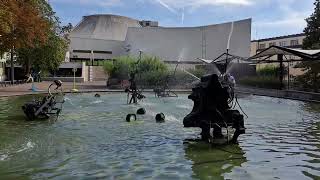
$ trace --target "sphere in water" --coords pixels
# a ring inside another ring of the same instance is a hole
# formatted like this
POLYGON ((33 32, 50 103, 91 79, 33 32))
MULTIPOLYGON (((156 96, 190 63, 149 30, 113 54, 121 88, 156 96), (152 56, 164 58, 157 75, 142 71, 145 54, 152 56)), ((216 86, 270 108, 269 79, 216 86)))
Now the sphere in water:
POLYGON ((101 95, 97 93, 96 93, 94 97, 98 97, 96 98, 101 97, 101 95))
POLYGON ((127 122, 136 121, 136 115, 134 114, 128 114, 126 118, 126 120, 127 122))
POLYGON ((147 111, 143 108, 141 108, 137 110, 137 114, 140 115, 144 115, 146 112, 147 111))
POLYGON ((165 115, 162 113, 158 113, 160 114, 157 114, 155 118, 156 120, 156 122, 161 123, 165 121, 165 115))

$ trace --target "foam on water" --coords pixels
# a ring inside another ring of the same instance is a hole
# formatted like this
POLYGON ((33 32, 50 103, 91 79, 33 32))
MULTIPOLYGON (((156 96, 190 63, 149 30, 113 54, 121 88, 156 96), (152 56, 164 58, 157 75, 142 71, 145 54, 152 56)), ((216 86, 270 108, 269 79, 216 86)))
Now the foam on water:
POLYGON ((101 100, 97 100, 89 103, 92 104, 99 104, 105 102, 101 100))
POLYGON ((4 161, 8 159, 7 158, 10 156, 6 154, 1 154, 0 157, 0 161, 4 161))
POLYGON ((33 142, 29 141, 22 147, 22 148, 16 151, 16 153, 19 153, 33 148, 35 145, 33 142))

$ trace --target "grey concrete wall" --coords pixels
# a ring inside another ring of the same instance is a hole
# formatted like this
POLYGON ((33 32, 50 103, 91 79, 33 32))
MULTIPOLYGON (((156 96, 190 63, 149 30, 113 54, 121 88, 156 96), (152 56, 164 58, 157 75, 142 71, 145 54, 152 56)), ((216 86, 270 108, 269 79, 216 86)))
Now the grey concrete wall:
POLYGON ((70 34, 70 38, 71 42, 69 48, 70 54, 70 58, 83 58, 88 59, 92 58, 92 53, 76 53, 72 50, 83 50, 106 51, 112 51, 112 54, 100 53, 94 53, 94 59, 111 59, 115 57, 120 56, 123 51, 123 42, 125 39, 127 33, 128 27, 140 27, 139 21, 137 20, 126 17, 115 15, 110 15, 98 15, 84 16, 81 22, 74 28, 70 34))
MULTIPOLYGON (((226 51, 229 33, 231 30, 231 23, 225 23, 223 24, 199 27, 183 28, 171 28, 157 27, 141 28, 129 27, 125 43, 125 46, 131 49, 126 54, 138 55, 138 51, 141 50, 146 54, 160 57, 166 61, 176 61, 179 59, 182 61, 197 61, 196 58, 202 57, 208 59, 214 59, 226 51)), ((234 22, 234 31, 231 40, 230 53, 242 57, 249 57, 250 52, 251 30, 251 19, 245 20, 234 22)))
POLYGON ((320 93, 304 92, 300 91, 286 90, 264 89, 260 88, 246 87, 245 87, 240 86, 236 87, 236 92, 242 94, 248 94, 255 95, 272 97, 290 99, 304 101, 315 102, 320 103, 320 93))
POLYGON ((111 59, 115 57, 119 56, 123 53, 124 49, 123 44, 125 43, 122 41, 117 41, 109 40, 97 39, 81 38, 71 37, 70 40, 71 40, 70 45, 70 58, 85 58, 89 59, 93 57, 91 53, 76 53, 72 51, 75 50, 85 50, 106 51, 112 51, 112 54, 94 53, 93 56, 96 59, 111 59))
POLYGON ((124 41, 126 36, 128 27, 140 27, 139 21, 134 19, 122 16, 115 15, 111 15, 105 14, 107 15, 96 15, 84 16, 82 21, 76 26, 70 34, 70 37, 86 38, 97 39, 111 40, 124 41))

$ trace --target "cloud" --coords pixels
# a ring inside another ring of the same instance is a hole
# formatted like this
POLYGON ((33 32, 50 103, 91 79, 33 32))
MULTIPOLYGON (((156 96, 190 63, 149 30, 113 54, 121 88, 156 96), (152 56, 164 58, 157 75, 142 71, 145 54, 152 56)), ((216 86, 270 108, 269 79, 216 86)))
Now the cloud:
POLYGON ((185 8, 183 7, 181 15, 181 25, 185 24, 184 23, 185 17, 185 8))
POLYGON ((65 3, 72 4, 89 5, 93 5, 105 7, 110 6, 118 6, 123 4, 122 1, 123 0, 52 0, 49 2, 56 3, 65 3))
POLYGON ((290 28, 303 29, 305 26, 306 28, 306 23, 305 19, 312 13, 312 10, 300 11, 295 10, 293 9, 289 6, 283 6, 279 8, 283 11, 282 17, 277 20, 270 20, 257 22, 255 25, 259 28, 290 28))
POLYGON ((254 2, 254 0, 157 0, 159 3, 159 1, 172 9, 180 9, 184 7, 193 7, 212 6, 231 5, 241 5, 245 6, 252 5, 254 2))
POLYGON ((163 1, 161 0, 156 0, 159 4, 171 12, 177 14, 178 12, 173 8, 163 1))

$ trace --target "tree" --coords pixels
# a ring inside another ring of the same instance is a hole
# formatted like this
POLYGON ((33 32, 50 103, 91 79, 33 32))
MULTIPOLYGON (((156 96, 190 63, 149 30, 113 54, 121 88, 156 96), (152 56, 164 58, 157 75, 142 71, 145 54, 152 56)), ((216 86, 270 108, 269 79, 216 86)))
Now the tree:
POLYGON ((24 0, 0 0, 0 36, 0 50, 3 52, 11 50, 13 48, 19 48, 28 46, 33 47, 35 42, 40 43, 44 43, 47 39, 47 34, 49 26, 47 21, 40 16, 40 11, 36 7, 32 1, 24 0))
POLYGON ((70 23, 66 24, 68 25, 62 26, 60 33, 60 36, 64 38, 69 44, 70 42, 69 35, 71 32, 73 28, 73 25, 70 23))
POLYGON ((47 72, 56 70, 64 60, 66 51, 67 49, 67 45, 66 41, 62 38, 53 33, 51 33, 48 38, 48 40, 45 44, 41 45, 31 48, 20 48, 18 51, 18 61, 25 67, 25 71, 29 74, 31 66, 35 69, 47 72))
POLYGON ((26 73, 29 73, 31 68, 32 67, 38 70, 46 71, 52 71, 56 70, 63 61, 67 50, 67 42, 68 44, 67 35, 71 30, 73 26, 69 23, 67 27, 61 27, 60 24, 59 18, 55 16, 55 13, 47 2, 46 0, 33 0, 43 19, 45 19, 49 25, 50 28, 48 29, 47 34, 48 41, 44 43, 35 43, 34 46, 27 46, 23 48, 19 48, 17 52, 18 52, 18 60, 25 68, 26 73))
POLYGON ((32 1, 28 0, 0 0, 0 23, 1 21, 0 30, 0 52, 11 52, 11 80, 13 84, 14 78, 14 69, 13 56, 15 48, 32 47, 36 44, 40 44, 44 43, 47 39, 47 33, 49 28, 48 23, 41 15, 40 11, 35 4, 36 0, 32 1))
MULTIPOLYGON (((304 30, 306 37, 303 42, 303 49, 320 49, 320 0, 315 0, 314 6, 315 4, 314 12, 310 17, 306 19, 307 25, 307 26, 304 30)), ((304 74, 300 76, 297 77, 297 81, 302 84, 304 88, 310 88, 317 92, 319 90, 320 86, 320 62, 308 61, 304 61, 298 65, 299 68, 303 68, 304 74)))

